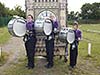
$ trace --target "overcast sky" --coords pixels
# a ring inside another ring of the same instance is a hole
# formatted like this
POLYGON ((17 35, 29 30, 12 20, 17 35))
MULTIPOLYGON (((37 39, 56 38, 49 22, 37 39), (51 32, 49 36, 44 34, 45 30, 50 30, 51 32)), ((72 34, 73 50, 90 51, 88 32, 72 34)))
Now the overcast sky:
MULTIPOLYGON (((85 3, 91 3, 96 2, 100 2, 100 0, 68 0, 68 11, 76 11, 74 12, 79 11, 80 11, 81 6, 85 3)), ((22 6, 23 11, 25 8, 25 0, 0 0, 0 2, 4 3, 6 7, 13 8, 14 8, 14 6, 18 5, 22 6)))

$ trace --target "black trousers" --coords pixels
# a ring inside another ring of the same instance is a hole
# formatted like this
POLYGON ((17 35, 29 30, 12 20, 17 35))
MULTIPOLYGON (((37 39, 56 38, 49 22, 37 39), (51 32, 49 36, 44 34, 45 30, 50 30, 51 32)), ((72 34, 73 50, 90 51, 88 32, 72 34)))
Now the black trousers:
POLYGON ((37 39, 33 37, 29 37, 31 38, 29 40, 25 42, 25 46, 27 55, 28 61, 28 66, 30 67, 34 67, 34 61, 35 49, 37 39))
POLYGON ((74 43, 70 45, 70 66, 74 67, 75 65, 76 67, 77 62, 78 50, 78 44, 79 43, 75 42, 74 43), (74 49, 73 47, 74 44, 74 49))
POLYGON ((52 40, 45 40, 46 50, 47 56, 47 60, 49 65, 53 65, 53 61, 54 51, 54 39, 50 39, 52 40))

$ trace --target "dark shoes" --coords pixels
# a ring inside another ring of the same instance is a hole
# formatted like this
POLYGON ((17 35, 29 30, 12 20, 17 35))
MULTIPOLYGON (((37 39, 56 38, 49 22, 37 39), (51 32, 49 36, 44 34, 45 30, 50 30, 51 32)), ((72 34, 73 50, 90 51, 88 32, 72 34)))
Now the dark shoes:
POLYGON ((35 66, 28 66, 27 64, 26 68, 31 69, 35 68, 33 67, 35 66))
POLYGON ((66 57, 64 60, 65 63, 69 61, 68 60, 66 57))
POLYGON ((49 69, 53 67, 53 64, 49 64, 45 65, 46 68, 49 69))
POLYGON ((69 69, 72 70, 76 68, 76 66, 69 66, 69 69))

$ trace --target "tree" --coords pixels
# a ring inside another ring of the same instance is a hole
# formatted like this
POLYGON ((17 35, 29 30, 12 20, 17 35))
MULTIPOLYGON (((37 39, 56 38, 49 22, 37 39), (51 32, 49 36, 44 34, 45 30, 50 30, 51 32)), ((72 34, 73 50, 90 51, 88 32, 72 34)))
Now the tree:
POLYGON ((74 11, 71 11, 69 15, 68 13, 68 20, 74 20, 75 18, 75 16, 74 11))
POLYGON ((20 9, 23 7, 16 5, 18 6, 15 6, 14 10, 12 10, 13 15, 17 15, 21 17, 24 17, 25 19, 25 12, 22 10, 20 9))
POLYGON ((0 16, 5 16, 6 15, 5 6, 5 5, 0 2, 0 16))
POLYGON ((84 4, 81 8, 81 12, 82 10, 81 14, 83 19, 100 19, 100 3, 96 3, 90 4, 91 3, 88 3, 84 4))

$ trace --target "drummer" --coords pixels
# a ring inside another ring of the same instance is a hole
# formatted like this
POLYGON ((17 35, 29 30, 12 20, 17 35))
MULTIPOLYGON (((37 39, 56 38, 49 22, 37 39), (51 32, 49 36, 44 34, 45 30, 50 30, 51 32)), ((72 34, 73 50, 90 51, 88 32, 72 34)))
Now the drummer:
POLYGON ((49 69, 50 68, 52 68, 54 64, 53 60, 54 52, 54 37, 55 39, 54 29, 56 32, 58 25, 57 21, 54 21, 54 17, 52 16, 49 18, 48 19, 52 22, 53 28, 53 33, 52 31, 51 35, 47 36, 47 39, 45 41, 46 46, 47 60, 48 61, 47 65, 44 66, 49 69))
POLYGON ((75 21, 73 25, 74 30, 75 34, 75 39, 74 44, 73 42, 70 46, 70 67, 73 68, 75 67, 77 63, 78 49, 79 41, 81 40, 82 34, 82 33, 78 28, 79 24, 78 26, 78 22, 75 21))
POLYGON ((34 23, 32 15, 28 15, 27 18, 26 26, 27 32, 28 33, 24 36, 25 46, 28 60, 27 66, 25 66, 29 69, 35 68, 34 67, 34 62, 35 48, 37 39, 36 38, 36 34, 34 28, 34 23))

